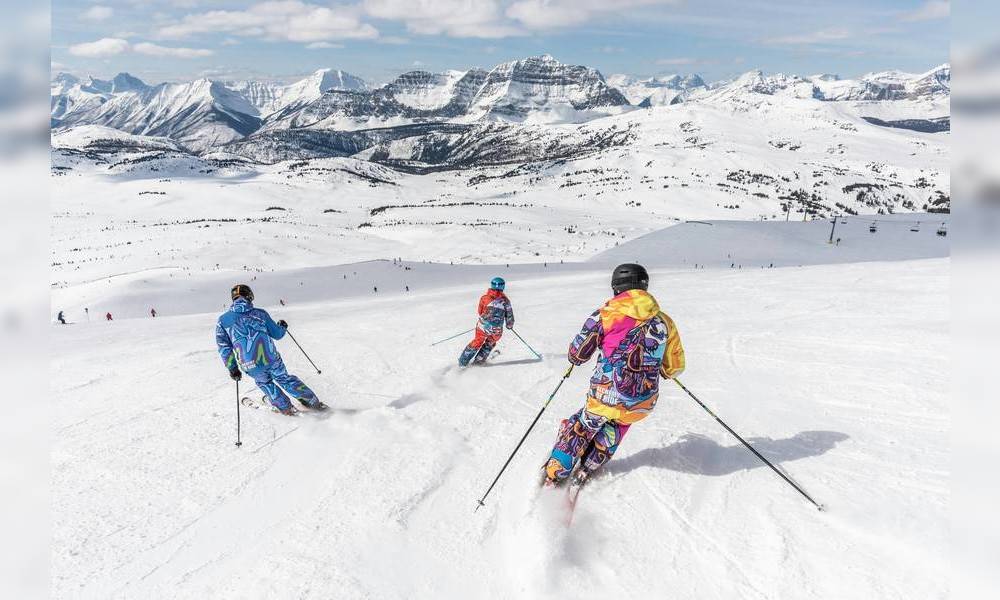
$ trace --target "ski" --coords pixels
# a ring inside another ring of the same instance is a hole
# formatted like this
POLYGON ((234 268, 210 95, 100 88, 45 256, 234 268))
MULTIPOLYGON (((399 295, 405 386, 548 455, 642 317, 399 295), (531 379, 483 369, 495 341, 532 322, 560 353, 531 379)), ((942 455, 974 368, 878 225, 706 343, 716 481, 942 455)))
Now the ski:
POLYGON ((310 406, 299 399, 298 401, 302 408, 296 407, 293 403, 290 413, 283 413, 271 404, 264 395, 259 399, 250 398, 245 396, 241 398, 240 402, 242 405, 255 410, 269 410, 274 413, 283 414, 287 416, 297 416, 298 414, 315 413, 320 413, 328 410, 329 406, 324 403, 320 402, 314 406, 310 406))
POLYGON ((572 523, 579 494, 586 483, 586 479, 579 481, 575 478, 570 483, 566 485, 566 499, 567 507, 566 526, 569 527, 572 523))

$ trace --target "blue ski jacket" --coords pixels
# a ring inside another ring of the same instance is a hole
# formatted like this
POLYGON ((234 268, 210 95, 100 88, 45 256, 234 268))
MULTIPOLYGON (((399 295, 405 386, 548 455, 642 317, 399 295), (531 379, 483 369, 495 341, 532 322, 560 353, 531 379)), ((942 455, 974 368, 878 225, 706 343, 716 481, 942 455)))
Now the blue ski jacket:
POLYGON ((287 332, 276 323, 266 311, 253 307, 251 302, 242 297, 234 300, 232 306, 218 318, 216 329, 216 341, 220 357, 228 370, 237 365, 246 373, 261 368, 268 368, 281 363, 281 357, 273 340, 282 338, 287 332))

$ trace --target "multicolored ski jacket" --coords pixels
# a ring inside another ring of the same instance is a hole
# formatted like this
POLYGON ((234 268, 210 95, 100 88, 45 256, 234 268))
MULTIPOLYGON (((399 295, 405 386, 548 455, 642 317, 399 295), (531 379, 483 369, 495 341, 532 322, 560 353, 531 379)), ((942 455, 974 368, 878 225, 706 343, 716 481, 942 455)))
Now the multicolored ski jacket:
POLYGON ((591 387, 587 400, 586 410, 618 422, 633 423, 645 418, 654 408, 658 395, 659 377, 670 378, 683 371, 685 364, 684 351, 674 323, 665 313, 661 312, 655 299, 648 292, 636 289, 627 291, 614 297, 590 316, 570 345, 568 357, 573 364, 580 365, 588 361, 597 349, 601 351, 591 382, 591 387))
POLYGON ((480 298, 478 309, 480 317, 479 327, 490 334, 501 333, 505 321, 508 328, 512 328, 514 324, 514 317, 511 304, 509 300, 502 291, 490 289, 480 298))
POLYGON ((241 369, 248 372, 261 367, 268 367, 282 360, 273 340, 282 338, 286 332, 282 327, 278 326, 266 311, 252 307, 252 303, 244 298, 236 298, 229 310, 218 318, 216 330, 216 341, 219 353, 225 366, 229 369, 238 364, 241 369))

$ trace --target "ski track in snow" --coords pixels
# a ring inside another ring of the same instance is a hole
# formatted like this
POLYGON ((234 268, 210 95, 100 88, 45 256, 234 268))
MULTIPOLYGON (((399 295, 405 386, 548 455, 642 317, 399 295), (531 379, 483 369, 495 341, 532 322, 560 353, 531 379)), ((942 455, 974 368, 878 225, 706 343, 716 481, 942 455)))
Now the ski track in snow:
MULTIPOLYGON (((479 512, 475 504, 565 369, 565 347, 590 312, 606 299, 606 271, 601 265, 508 278, 519 331, 544 357, 540 362, 510 333, 500 342, 501 356, 485 368, 458 369, 454 361, 471 334, 433 347, 429 343, 472 325, 482 277, 426 279, 419 293, 325 299, 264 308, 288 320, 297 338, 324 372, 318 376, 290 341, 278 342, 291 372, 299 374, 333 408, 331 415, 287 417, 260 410, 242 410, 243 448, 235 448, 234 388, 211 348, 215 314, 198 313, 54 327, 58 439, 53 454, 53 594, 58 597, 293 598, 545 598, 612 593, 629 597, 728 598, 941 598, 948 592, 944 553, 948 491, 947 363, 936 350, 947 342, 947 259, 758 270, 654 270, 651 290, 678 324, 689 356, 685 384, 830 510, 820 514, 727 434, 670 382, 664 382, 658 410, 632 428, 606 472, 583 491, 570 529, 561 524, 560 499, 537 489, 538 472, 561 419, 580 409, 591 367, 576 368, 479 512)), ((109 293, 140 306, 126 282, 112 282, 109 293)), ((245 377, 240 395, 257 392, 245 377)), ((382 269, 382 262, 351 269, 382 269)))

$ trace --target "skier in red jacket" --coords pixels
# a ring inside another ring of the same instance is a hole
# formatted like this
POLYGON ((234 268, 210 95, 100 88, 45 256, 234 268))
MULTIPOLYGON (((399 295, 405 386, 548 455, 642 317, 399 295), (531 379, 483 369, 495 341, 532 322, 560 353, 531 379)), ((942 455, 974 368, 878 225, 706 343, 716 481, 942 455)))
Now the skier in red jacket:
POLYGON ((464 350, 459 358, 458 363, 461 367, 467 366, 471 360, 475 364, 481 364, 489 357, 490 353, 503 334, 503 327, 506 322, 507 329, 513 329, 514 319, 511 303, 504 293, 505 280, 496 276, 491 282, 490 289, 481 297, 478 307, 479 321, 477 325, 475 338, 464 350))

